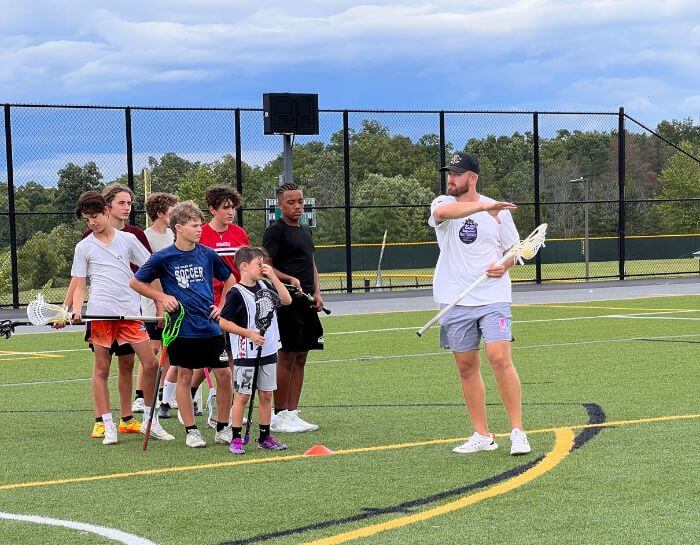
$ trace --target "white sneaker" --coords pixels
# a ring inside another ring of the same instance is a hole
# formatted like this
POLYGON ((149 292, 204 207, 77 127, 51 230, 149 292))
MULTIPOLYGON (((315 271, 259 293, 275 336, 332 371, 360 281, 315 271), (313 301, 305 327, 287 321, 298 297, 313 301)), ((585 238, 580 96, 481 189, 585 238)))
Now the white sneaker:
POLYGON ((105 426, 105 432, 103 441, 103 445, 110 445, 117 444, 118 440, 118 434, 117 425, 113 424, 105 426))
POLYGON ((510 436, 511 444, 510 455, 519 455, 526 454, 531 452, 531 448, 526 435, 523 431, 518 428, 514 428, 511 432, 510 436))
POLYGON ((307 422, 300 417, 297 410, 293 410, 295 411, 290 411, 292 416, 291 415, 291 420, 300 427, 304 428, 304 431, 315 431, 318 429, 318 425, 307 422))
POLYGON ((285 433, 298 433, 308 431, 306 428, 296 422, 293 417, 292 412, 285 410, 279 412, 272 421, 271 426, 271 431, 285 433))
POLYGON ((194 429, 187 432, 185 442, 188 447, 199 448, 206 447, 206 441, 200 430, 194 429))
POLYGON ((215 431, 215 442, 222 444, 230 444, 233 438, 232 434, 232 430, 231 426, 227 426, 227 427, 220 431, 215 431))
MULTIPOLYGON (((160 424, 157 418, 154 418, 151 425, 150 434, 151 437, 161 440, 169 441, 175 439, 173 435, 169 434, 160 424)), ((145 422, 141 427, 141 433, 145 433, 147 426, 145 422)))
POLYGON ((453 452, 460 454, 471 453, 482 451, 491 451, 498 448, 498 444, 496 443, 493 434, 485 436, 475 432, 470 438, 470 439, 463 444, 453 448, 453 452))
POLYGON ((144 411, 144 399, 142 398, 135 398, 132 404, 132 412, 135 413, 143 413, 144 411))

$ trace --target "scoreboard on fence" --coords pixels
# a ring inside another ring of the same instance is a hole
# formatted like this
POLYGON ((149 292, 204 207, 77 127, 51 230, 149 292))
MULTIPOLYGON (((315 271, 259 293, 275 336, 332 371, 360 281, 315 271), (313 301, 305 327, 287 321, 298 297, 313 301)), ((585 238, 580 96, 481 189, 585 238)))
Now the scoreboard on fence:
MULTIPOLYGON (((300 219, 300 223, 308 225, 312 228, 316 228, 316 217, 315 198, 311 197, 304 197, 304 210, 300 219)), ((277 219, 281 218, 281 211, 278 205, 277 199, 266 199, 265 203, 266 211, 266 220, 265 225, 268 226, 277 219)))

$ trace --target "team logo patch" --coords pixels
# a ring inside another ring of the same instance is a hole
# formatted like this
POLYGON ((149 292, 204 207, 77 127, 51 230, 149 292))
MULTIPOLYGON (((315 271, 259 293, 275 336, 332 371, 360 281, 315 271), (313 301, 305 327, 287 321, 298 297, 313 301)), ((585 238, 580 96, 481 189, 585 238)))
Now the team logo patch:
POLYGON ((461 241, 465 244, 470 244, 474 242, 477 238, 478 232, 478 224, 471 219, 472 218, 467 218, 462 226, 459 231, 459 237, 461 241))
POLYGON ((455 164, 459 163, 461 159, 460 155, 456 154, 454 154, 451 159, 450 164, 454 165, 455 164))
POLYGON ((501 333, 511 332, 511 318, 504 318, 506 317, 499 319, 499 328, 501 333))

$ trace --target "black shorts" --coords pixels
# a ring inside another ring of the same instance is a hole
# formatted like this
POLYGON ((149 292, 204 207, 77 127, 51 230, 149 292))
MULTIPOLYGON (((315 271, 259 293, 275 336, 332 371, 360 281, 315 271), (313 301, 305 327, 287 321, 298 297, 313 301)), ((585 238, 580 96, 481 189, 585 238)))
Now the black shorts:
POLYGON ((157 327, 157 323, 153 322, 146 322, 145 327, 149 337, 153 341, 161 341, 162 343, 162 338, 163 328, 157 327))
POLYGON ((168 354, 171 365, 188 369, 213 368, 224 368, 228 367, 228 362, 221 362, 219 358, 224 349, 224 340, 222 336, 218 336, 199 338, 178 338, 174 339, 168 348, 168 354))
POLYGON ((305 352, 311 350, 322 350, 324 345, 323 330, 318 314, 310 305, 307 299, 303 297, 293 297, 290 305, 280 307, 277 311, 278 324, 282 346, 281 350, 287 352, 305 352))
MULTIPOLYGON (((118 356, 133 355, 136 353, 135 352, 131 345, 127 343, 120 346, 116 340, 115 340, 110 348, 109 352, 110 356, 114 355, 118 356)), ((84 339, 87 343, 91 335, 91 322, 86 322, 86 327, 84 339)), ((94 353, 94 347, 92 343, 89 343, 89 347, 94 353)))

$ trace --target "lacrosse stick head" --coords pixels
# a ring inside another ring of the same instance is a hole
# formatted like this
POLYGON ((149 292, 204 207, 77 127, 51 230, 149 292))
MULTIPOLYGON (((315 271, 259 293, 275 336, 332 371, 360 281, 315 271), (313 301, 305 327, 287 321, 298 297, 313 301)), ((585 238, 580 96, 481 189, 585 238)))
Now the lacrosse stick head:
POLYGON ((167 348, 171 343, 178 336, 181 325, 185 315, 185 310, 182 304, 178 303, 178 309, 172 313, 168 312, 164 312, 163 318, 164 320, 164 326, 162 334, 162 345, 167 348))
POLYGON ((71 315, 63 307, 45 302, 42 294, 38 292, 36 299, 28 304, 27 310, 27 314, 30 322, 34 325, 43 325, 61 323, 66 323, 71 321, 71 315))
POLYGON ((261 333, 267 330, 271 325, 274 314, 274 310, 280 306, 280 300, 278 295, 276 292, 266 288, 261 288, 255 295, 255 303, 256 309, 255 320, 255 325, 261 333))
POLYGON ((10 320, 2 320, 0 323, 0 337, 3 336, 7 339, 9 339, 13 332, 15 327, 14 323, 10 320))
POLYGON ((510 256, 514 256, 518 262, 522 264, 524 259, 525 260, 533 259, 543 245, 544 247, 545 238, 548 225, 545 223, 540 225, 526 238, 512 247, 506 254, 510 256))

